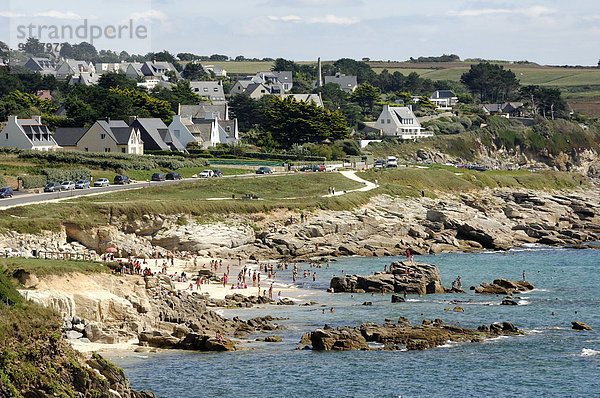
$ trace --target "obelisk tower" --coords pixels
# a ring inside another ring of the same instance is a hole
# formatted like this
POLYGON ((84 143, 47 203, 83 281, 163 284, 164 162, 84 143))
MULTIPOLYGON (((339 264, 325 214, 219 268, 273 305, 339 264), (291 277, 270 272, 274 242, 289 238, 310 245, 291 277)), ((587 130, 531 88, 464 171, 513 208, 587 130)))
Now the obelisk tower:
POLYGON ((317 87, 321 87, 323 86, 322 73, 322 68, 321 59, 319 56, 318 60, 317 73, 317 87))

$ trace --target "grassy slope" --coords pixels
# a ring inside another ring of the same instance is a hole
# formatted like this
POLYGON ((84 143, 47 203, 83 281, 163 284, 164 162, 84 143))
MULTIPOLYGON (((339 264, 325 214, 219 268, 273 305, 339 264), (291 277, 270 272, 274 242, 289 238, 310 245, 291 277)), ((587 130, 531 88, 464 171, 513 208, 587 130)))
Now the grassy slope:
POLYGON ((576 174, 552 172, 531 173, 523 171, 505 172, 498 171, 478 172, 461 169, 453 169, 437 166, 430 169, 404 169, 365 172, 360 174, 373 182, 376 177, 382 188, 366 192, 355 192, 333 198, 323 198, 319 196, 327 193, 329 186, 334 186, 338 192, 359 188, 362 184, 349 180, 338 174, 314 173, 310 174, 235 180, 227 179, 214 179, 190 184, 153 187, 92 197, 79 198, 59 203, 17 207, 0 212, 0 229, 34 233, 44 229, 56 230, 65 222, 73 222, 85 227, 106 225, 112 217, 125 216, 129 219, 138 219, 147 214, 161 214, 165 215, 188 214, 201 219, 205 217, 210 220, 214 215, 237 213, 251 213, 266 212, 280 208, 295 210, 314 208, 333 210, 350 210, 365 204, 374 195, 385 193, 404 197, 420 195, 422 189, 426 189, 429 194, 447 192, 451 193, 473 191, 487 187, 519 187, 535 189, 558 189, 578 187, 582 177, 576 174), (258 195, 261 200, 243 200, 239 198, 248 193, 258 195), (207 200, 207 198, 228 198, 224 200, 207 200), (229 199, 235 194, 236 200, 229 199))
POLYGON ((362 178, 372 181, 377 179, 383 190, 393 194, 397 193, 417 195, 424 189, 429 197, 441 192, 460 193, 480 190, 484 188, 501 188, 505 187, 535 189, 566 189, 578 187, 582 180, 581 175, 574 173, 566 173, 546 171, 534 173, 523 171, 493 171, 479 172, 471 170, 442 166, 436 166, 429 169, 408 168, 402 169, 373 170, 359 174, 362 178))
POLYGON ((56 230, 63 222, 72 222, 85 226, 105 225, 111 216, 125 215, 131 219, 138 218, 145 214, 176 214, 185 213, 197 216, 216 214, 261 212, 277 208, 302 209, 309 207, 317 207, 335 209, 345 209, 352 208, 361 203, 362 193, 355 193, 337 198, 321 198, 320 196, 328 193, 328 187, 334 186, 338 192, 359 188, 363 186, 336 173, 312 173, 278 177, 272 176, 247 179, 212 179, 189 183, 165 186, 154 186, 147 188, 92 197, 79 198, 58 203, 16 207, 0 212, 0 229, 34 233, 44 229, 56 230), (249 193, 259 196, 262 200, 240 200, 242 196, 249 193), (226 200, 205 200, 208 198, 230 198, 226 200), (235 194, 236 200, 229 199, 235 194))
POLYGON ((109 268, 104 264, 99 262, 69 260, 51 260, 27 258, 14 257, 10 258, 0 258, 0 270, 4 269, 8 274, 21 269, 27 272, 40 276, 49 275, 59 275, 72 272, 76 272, 88 274, 95 273, 101 273, 110 272, 109 268))

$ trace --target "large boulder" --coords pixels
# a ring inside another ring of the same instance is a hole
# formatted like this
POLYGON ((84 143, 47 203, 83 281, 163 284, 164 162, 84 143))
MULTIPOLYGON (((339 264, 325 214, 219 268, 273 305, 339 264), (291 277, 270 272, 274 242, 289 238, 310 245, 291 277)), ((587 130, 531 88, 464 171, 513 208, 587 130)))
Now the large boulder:
POLYGON ((341 327, 336 329, 318 329, 313 332, 308 333, 300 340, 305 342, 309 341, 314 350, 324 351, 339 350, 337 351, 358 350, 366 350, 369 348, 367 342, 358 329, 345 327, 341 327))
POLYGON ((330 289, 334 292, 350 292, 354 293, 367 292, 388 292, 414 294, 427 294, 444 293, 445 291, 441 284, 441 279, 439 270, 436 266, 428 264, 405 261, 393 262, 390 266, 391 272, 384 273, 380 272, 367 276, 351 275, 347 275, 343 277, 333 277, 330 283, 330 289))
POLYGON ((590 331, 594 329, 587 324, 582 322, 572 322, 572 329, 577 330, 586 330, 590 331))
POLYGON ((518 281, 503 279, 495 279, 492 284, 486 283, 481 283, 480 286, 475 287, 475 293, 485 294, 508 295, 512 295, 516 293, 528 291, 535 289, 535 286, 531 283, 527 281, 518 281))

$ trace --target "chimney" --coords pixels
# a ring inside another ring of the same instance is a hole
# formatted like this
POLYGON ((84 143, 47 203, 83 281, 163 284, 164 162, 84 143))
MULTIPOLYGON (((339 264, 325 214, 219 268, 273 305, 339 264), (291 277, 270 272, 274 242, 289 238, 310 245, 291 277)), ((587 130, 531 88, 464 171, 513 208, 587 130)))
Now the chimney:
POLYGON ((106 122, 109 123, 110 123, 110 117, 106 116, 105 119, 106 122))

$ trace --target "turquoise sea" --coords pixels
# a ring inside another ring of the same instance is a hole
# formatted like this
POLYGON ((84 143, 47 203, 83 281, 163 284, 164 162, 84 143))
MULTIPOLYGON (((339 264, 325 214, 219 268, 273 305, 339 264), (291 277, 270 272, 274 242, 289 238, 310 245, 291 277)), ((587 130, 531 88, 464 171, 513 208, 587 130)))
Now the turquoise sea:
MULTIPOLYGON (((288 328, 278 333, 284 339, 282 343, 249 343, 246 350, 218 354, 175 351, 121 356, 117 353, 107 356, 124 369, 134 388, 153 390, 158 397, 459 397, 471 396, 512 397, 518 396, 563 397, 600 396, 600 250, 582 250, 530 248, 512 250, 507 253, 449 254, 415 257, 416 261, 434 264, 440 267, 443 285, 448 286, 460 274, 465 289, 497 278, 522 279, 522 271, 538 289, 521 295, 520 306, 499 306, 502 297, 475 294, 470 291, 466 294, 409 296, 406 303, 391 304, 389 295, 353 294, 330 294, 326 292, 331 276, 346 273, 366 274, 383 269, 384 265, 400 258, 345 258, 331 264, 329 269, 316 269, 317 280, 299 278, 297 286, 309 289, 309 293, 299 298, 319 302, 314 306, 270 306, 248 310, 222 311, 226 317, 240 316, 245 319, 269 314, 290 319, 278 321, 288 328), (442 318, 445 323, 474 328, 497 321, 510 321, 529 334, 521 337, 504 337, 481 343, 451 343, 428 351, 320 352, 296 350, 302 334, 327 324, 357 326, 366 321, 383 323, 385 318, 397 319, 400 315, 408 317, 413 324, 428 319, 442 318), (571 330, 571 321, 584 321, 597 330, 589 332, 571 330), (461 305, 466 312, 447 312, 444 308, 461 305), (373 301, 373 306, 362 306, 363 301, 373 301)), ((279 271, 276 279, 291 284, 291 271, 279 271)))

